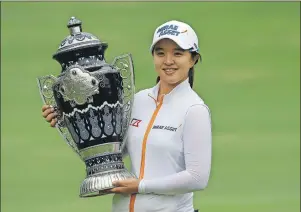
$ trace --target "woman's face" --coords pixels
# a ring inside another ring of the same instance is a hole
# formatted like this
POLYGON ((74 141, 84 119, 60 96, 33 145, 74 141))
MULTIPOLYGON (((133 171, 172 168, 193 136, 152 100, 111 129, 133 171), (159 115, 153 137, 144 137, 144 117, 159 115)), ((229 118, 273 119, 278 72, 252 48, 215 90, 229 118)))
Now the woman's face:
POLYGON ((154 63, 156 71, 160 77, 160 82, 173 87, 177 85, 187 79, 189 70, 194 64, 196 60, 193 59, 190 52, 186 50, 181 49, 175 42, 169 39, 162 39, 155 45, 153 55, 154 63))

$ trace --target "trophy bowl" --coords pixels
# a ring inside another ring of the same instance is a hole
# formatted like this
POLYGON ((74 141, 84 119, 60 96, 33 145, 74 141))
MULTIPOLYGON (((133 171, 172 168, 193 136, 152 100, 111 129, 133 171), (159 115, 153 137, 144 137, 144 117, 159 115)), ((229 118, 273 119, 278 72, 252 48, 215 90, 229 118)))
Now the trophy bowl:
POLYGON ((43 76, 37 78, 40 94, 44 104, 53 106, 58 114, 56 128, 67 143, 71 148, 80 158, 84 162, 86 169, 86 177, 83 181, 80 187, 80 197, 90 197, 103 195, 107 194, 103 190, 113 188, 112 182, 116 180, 121 180, 137 177, 126 169, 123 162, 121 148, 125 145, 135 90, 134 81, 134 68, 131 54, 126 54, 116 57, 110 65, 105 61, 104 52, 108 48, 108 44, 100 41, 97 37, 89 33, 82 32, 82 25, 81 21, 72 16, 67 25, 71 34, 63 40, 53 58, 60 63, 62 69, 60 74, 56 76, 51 75, 43 76))

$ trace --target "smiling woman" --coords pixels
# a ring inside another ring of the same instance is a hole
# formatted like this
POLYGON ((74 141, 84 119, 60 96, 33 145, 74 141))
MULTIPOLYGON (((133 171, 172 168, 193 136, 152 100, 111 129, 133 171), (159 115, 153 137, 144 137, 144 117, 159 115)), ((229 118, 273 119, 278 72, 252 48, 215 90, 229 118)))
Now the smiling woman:
POLYGON ((129 130, 128 139, 123 153, 130 155, 132 172, 139 178, 135 179, 115 182, 116 187, 107 192, 117 193, 113 199, 113 212, 141 212, 145 211, 176 212, 191 212, 196 211, 193 206, 193 191, 202 190, 207 186, 211 167, 211 119, 209 109, 200 97, 192 90, 194 66, 200 59, 197 35, 188 24, 174 20, 163 24, 156 29, 150 50, 152 54, 155 70, 158 74, 157 85, 152 88, 143 90, 136 94, 131 118, 141 120, 138 126, 131 126, 129 130))

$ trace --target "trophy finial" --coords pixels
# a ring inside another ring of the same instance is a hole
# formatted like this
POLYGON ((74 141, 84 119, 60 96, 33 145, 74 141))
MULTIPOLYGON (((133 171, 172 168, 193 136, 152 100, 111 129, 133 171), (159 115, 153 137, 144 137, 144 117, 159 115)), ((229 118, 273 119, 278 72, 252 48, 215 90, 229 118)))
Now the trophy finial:
POLYGON ((94 35, 90 33, 82 31, 82 24, 81 20, 77 19, 76 17, 72 16, 69 20, 67 24, 70 34, 62 40, 58 49, 53 55, 53 59, 59 62, 62 68, 62 71, 66 70, 69 66, 74 65, 79 65, 83 67, 88 70, 94 70, 103 66, 106 62, 104 56, 105 51, 109 45, 107 43, 102 41, 94 35))
POLYGON ((67 25, 67 26, 69 29, 71 35, 73 35, 78 34, 82 32, 82 23, 78 18, 77 20, 74 16, 72 17, 71 17, 67 25))

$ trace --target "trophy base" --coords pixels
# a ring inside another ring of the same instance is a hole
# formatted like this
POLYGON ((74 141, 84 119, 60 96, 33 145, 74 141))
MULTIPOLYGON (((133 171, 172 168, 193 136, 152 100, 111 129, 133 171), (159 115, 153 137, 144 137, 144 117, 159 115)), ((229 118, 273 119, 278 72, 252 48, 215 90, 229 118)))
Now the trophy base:
POLYGON ((128 171, 127 169, 118 169, 120 170, 115 170, 111 171, 103 172, 89 176, 82 182, 80 189, 80 197, 82 198, 89 197, 93 197, 105 195, 110 193, 108 193, 102 192, 102 191, 113 188, 112 182, 116 181, 117 180, 123 180, 131 178, 136 178, 136 176, 128 171))

